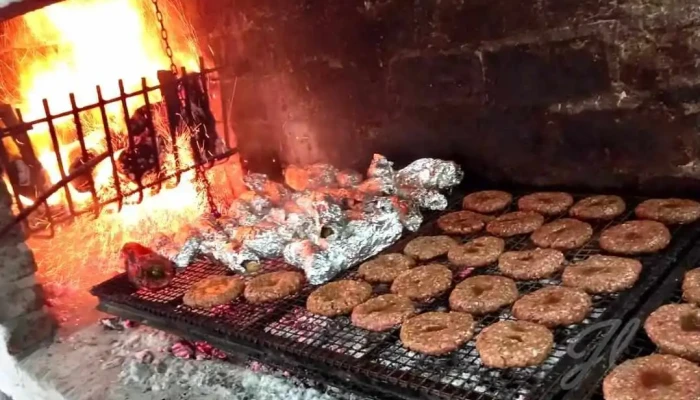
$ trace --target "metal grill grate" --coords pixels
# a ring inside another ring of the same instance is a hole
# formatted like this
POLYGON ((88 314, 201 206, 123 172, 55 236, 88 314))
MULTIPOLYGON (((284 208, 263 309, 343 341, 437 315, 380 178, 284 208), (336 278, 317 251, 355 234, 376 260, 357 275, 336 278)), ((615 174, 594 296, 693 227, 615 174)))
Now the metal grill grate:
MULTIPOLYGON (((108 281, 92 290, 104 304, 161 315, 172 321, 184 321, 190 327, 196 327, 210 335, 235 342, 246 343, 273 353, 277 350, 301 360, 304 368, 313 370, 322 376, 342 377, 384 392, 403 397, 467 398, 472 399, 519 399, 547 397, 557 392, 557 382, 574 361, 565 354, 573 339, 588 325, 607 318, 620 318, 634 307, 649 288, 664 276, 682 248, 686 247, 697 231, 697 225, 671 228, 673 238, 671 247, 662 253, 638 258, 645 268, 634 288, 624 293, 593 297, 593 311, 583 323, 555 330, 555 346, 549 358, 540 366, 506 371, 486 368, 480 362, 473 340, 446 357, 425 356, 403 348, 398 337, 398 329, 383 333, 371 333, 352 326, 348 317, 330 318, 313 315, 305 311, 305 300, 312 287, 305 287, 299 296, 261 307, 248 304, 241 300, 227 306, 222 315, 219 310, 213 312, 195 311, 181 305, 179 298, 165 305, 146 300, 143 296, 121 296, 134 290, 122 282, 108 281)), ((615 220, 594 225, 593 238, 580 249, 565 252, 567 264, 600 252, 596 242, 600 232, 608 226, 634 218, 633 209, 640 199, 626 199, 629 211, 615 220)), ((438 234, 436 219, 432 218, 419 231, 404 238, 384 252, 400 252, 406 242, 416 236, 438 234)), ((560 274, 548 279, 530 282, 517 282, 521 295, 548 285, 560 284, 560 274)), ((520 250, 534 247, 527 234, 506 240, 506 250, 520 250)), ((478 330, 499 320, 512 319, 509 309, 477 319, 478 330)), ((498 274, 496 264, 470 272, 454 274, 456 282, 475 274, 498 274)), ((447 310, 447 295, 421 306, 421 311, 447 310)), ((173 291, 181 291, 199 277, 193 272, 188 279, 179 281, 173 291)), ((289 267, 278 261, 267 261, 262 271, 289 267)), ((385 285, 375 285, 375 293, 385 293, 389 288, 385 285)), ((343 275, 343 279, 355 279, 355 268, 343 275)), ((461 194, 452 202, 451 209, 459 208, 461 194)), ((461 237, 463 242, 479 234, 461 237)), ((212 268, 197 264, 194 268, 212 268)))

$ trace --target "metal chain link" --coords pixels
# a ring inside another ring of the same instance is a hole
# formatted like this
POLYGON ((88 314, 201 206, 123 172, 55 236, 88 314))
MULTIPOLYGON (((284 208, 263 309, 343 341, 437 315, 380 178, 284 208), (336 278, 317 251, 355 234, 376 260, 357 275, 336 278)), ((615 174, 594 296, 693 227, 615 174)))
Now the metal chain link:
POLYGON ((172 72, 176 77, 178 74, 178 70, 175 64, 174 60, 173 51, 169 43, 169 37, 166 29, 164 23, 164 18, 158 4, 158 0, 152 0, 155 10, 156 18, 160 25, 161 31, 161 38, 164 42, 166 55, 167 55, 170 61, 170 67, 172 72))

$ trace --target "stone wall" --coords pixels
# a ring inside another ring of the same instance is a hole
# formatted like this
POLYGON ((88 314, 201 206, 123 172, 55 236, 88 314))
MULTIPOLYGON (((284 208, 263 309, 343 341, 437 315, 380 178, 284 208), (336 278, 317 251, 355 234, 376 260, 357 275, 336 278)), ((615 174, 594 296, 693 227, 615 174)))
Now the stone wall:
POLYGON ((237 80, 231 112, 241 152, 252 169, 265 170, 273 158, 281 164, 327 161, 346 167, 365 167, 374 151, 403 162, 422 156, 450 157, 461 161, 473 174, 492 179, 539 185, 569 185, 592 188, 634 188, 648 191, 698 189, 700 145, 697 135, 700 98, 700 6, 689 0, 417 0, 410 2, 395 0, 339 1, 221 0, 197 2, 197 28, 222 63, 247 57, 253 70, 237 80))
MULTIPOLYGON (((36 266, 32 252, 26 244, 23 232, 19 226, 8 234, 0 238, 0 325, 6 327, 9 332, 8 348, 11 353, 22 357, 52 335, 55 324, 45 309, 43 293, 35 278, 36 266)), ((10 207, 11 199, 3 182, 0 180, 0 226, 6 226, 13 218, 10 207)))

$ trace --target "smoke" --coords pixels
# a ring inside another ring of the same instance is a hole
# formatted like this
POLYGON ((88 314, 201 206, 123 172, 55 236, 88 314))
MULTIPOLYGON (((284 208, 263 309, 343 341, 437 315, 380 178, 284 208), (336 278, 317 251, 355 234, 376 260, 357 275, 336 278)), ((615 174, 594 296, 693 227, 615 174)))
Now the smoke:
POLYGON ((9 337, 9 333, 6 327, 0 325, 0 392, 8 396, 13 400, 67 400, 53 388, 45 384, 40 382, 22 369, 17 361, 9 352, 7 345, 9 337))

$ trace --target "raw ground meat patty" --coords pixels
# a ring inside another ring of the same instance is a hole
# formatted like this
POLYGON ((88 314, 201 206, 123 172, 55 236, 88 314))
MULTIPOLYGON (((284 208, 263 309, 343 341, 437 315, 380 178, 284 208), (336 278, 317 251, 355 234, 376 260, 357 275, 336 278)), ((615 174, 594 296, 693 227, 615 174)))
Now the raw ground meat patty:
POLYGON ((481 213, 492 213, 500 211, 509 206, 512 201, 512 195, 503 191, 489 190, 468 194, 463 200, 462 207, 466 210, 470 210, 481 213))
POLYGON ((552 350, 554 337, 551 331, 542 325, 525 321, 501 321, 484 328, 477 337, 476 342, 477 351, 483 364, 492 368, 520 368, 542 364, 552 350))
POLYGON ((517 211, 510 213, 504 214, 489 222, 486 227, 486 231, 493 235, 501 237, 510 237, 523 234, 528 234, 534 231, 544 223, 544 216, 534 212, 517 211))
POLYGON ((460 245, 456 246, 450 249, 447 256, 451 264, 464 267, 482 267, 487 266, 495 262, 503 251, 505 247, 505 243, 503 239, 487 236, 483 236, 472 240, 460 245))
POLYGON ((226 276, 214 276, 203 279, 196 283, 187 291, 183 297, 183 303, 188 306, 199 308, 210 308, 214 306, 225 304, 239 297, 243 291, 245 286, 244 281, 240 277, 226 276))
POLYGON ((645 221, 636 220, 623 223, 606 229, 601 233, 599 241, 600 247, 604 250, 614 253, 632 255, 657 252, 667 247, 671 239, 670 231, 661 222, 643 220, 645 221))
POLYGON ((603 383, 603 392, 605 400, 695 400, 700 399, 700 367, 681 358, 670 355, 655 354, 650 356, 628 360, 616 367, 605 379, 603 383))
POLYGON ((546 278, 563 269, 564 255, 560 251, 552 249, 542 249, 538 248, 533 250, 517 251, 504 252, 499 258, 498 267, 502 274, 517 280, 533 280, 546 278))
POLYGON ((448 291, 451 286, 452 280, 452 272, 446 267, 440 264, 430 264, 417 267, 401 274, 394 281, 391 287, 393 293, 405 296, 414 301, 428 301, 448 291))
POLYGON ((437 221, 438 226, 444 233, 455 235, 468 235, 482 230, 486 223, 494 218, 469 211, 456 211, 440 216, 437 221))
POLYGON ((458 245, 457 241, 448 236, 438 235, 440 236, 423 236, 413 239, 405 246, 404 251, 405 254, 417 260, 426 261, 446 254, 453 247, 458 245))
POLYGON ((391 283, 400 274, 414 267, 416 262, 409 257, 398 253, 380 255, 360 265, 358 271, 358 275, 365 280, 372 283, 391 283))
POLYGON ((577 202, 569 211, 569 215, 576 218, 587 220, 610 220, 622 214, 626 210, 626 205, 624 201, 621 197, 612 195, 595 195, 583 199, 577 202))
POLYGON ((571 218, 563 218, 558 220, 545 224, 533 232, 531 239, 534 244, 540 247, 564 250, 573 249, 583 246, 592 236, 593 230, 590 224, 571 218))
POLYGON ((562 283, 566 286, 579 288, 584 290, 589 293, 612 293, 621 291, 632 287, 637 280, 642 270, 642 265, 638 260, 614 256, 594 255, 585 260, 574 263, 565 268, 562 277, 562 283))
POLYGON ((683 299, 688 302, 696 305, 700 305, 700 268, 697 268, 687 272, 684 277, 682 288, 683 292, 683 299))
POLYGON ((584 320, 591 310, 592 305, 592 301, 589 295, 579 289, 556 286, 548 286, 531 293, 525 295, 515 302, 512 308, 512 313, 515 318, 542 324, 548 327, 565 326, 578 323, 584 320))
POLYGON ((650 339, 665 353, 676 355, 696 362, 700 362, 700 308, 694 305, 688 304, 669 304, 661 307, 649 315, 644 325, 645 330, 650 339))
POLYGON ((372 331, 383 331, 391 329, 401 324, 407 319, 415 314, 416 310, 411 300, 403 296, 391 294, 385 294, 368 300, 352 309, 351 321, 355 326, 372 331))
POLYGON ((365 282, 352 280, 342 280, 328 283, 318 288, 311 293, 307 299, 307 310, 314 314, 331 317, 350 313, 354 307, 368 300, 372 294, 372 286, 365 282))
POLYGON ((638 218, 658 221, 667 224, 687 224, 696 221, 700 216, 700 203, 690 200, 684 199, 670 198, 668 199, 653 199, 647 200, 641 203, 635 208, 635 212, 638 218))
POLYGON ((452 352, 471 339, 474 334, 474 322, 472 317, 468 314, 456 312, 427 312, 411 318, 403 324, 400 333, 401 342, 407 348, 416 352, 431 355, 443 355, 452 352))
POLYGON ((304 275, 298 272, 292 271, 277 271, 259 275, 251 279, 246 286, 244 293, 246 300, 252 303, 261 303, 275 301, 297 293, 301 288, 304 282, 304 275))
POLYGON ((496 311, 505 306, 512 304, 518 297, 518 290, 514 281, 508 278, 500 276, 481 275, 468 278, 458 284, 451 293, 449 299, 450 308, 455 311, 465 312, 476 315, 481 315, 496 311))
POLYGON ((560 214, 567 210, 573 203, 573 198, 570 194, 563 192, 538 192, 521 197, 518 201, 518 208, 523 211, 529 211, 551 216, 560 214))

